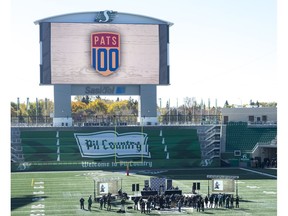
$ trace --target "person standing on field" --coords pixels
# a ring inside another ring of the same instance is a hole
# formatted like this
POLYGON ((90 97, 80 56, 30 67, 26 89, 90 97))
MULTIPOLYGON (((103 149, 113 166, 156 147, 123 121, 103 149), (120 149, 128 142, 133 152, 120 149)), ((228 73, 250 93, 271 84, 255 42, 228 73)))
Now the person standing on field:
POLYGON ((234 208, 234 199, 233 195, 231 195, 230 200, 230 207, 233 208, 234 208))
POLYGON ((84 211, 84 201, 85 201, 83 197, 81 197, 80 202, 80 209, 83 209, 84 211))
POLYGON ((104 200, 102 196, 99 201, 100 201, 100 208, 102 211, 103 207, 104 200))
POLYGON ((88 201, 88 210, 91 211, 92 201, 92 195, 90 195, 88 201))
POLYGON ((239 208, 239 196, 237 195, 235 200, 236 206, 236 208, 239 208))
POLYGON ((112 200, 111 194, 108 194, 107 199, 107 211, 110 211, 111 209, 111 200, 112 202, 111 198, 112 200))
POLYGON ((208 208, 208 200, 209 202, 208 197, 206 194, 204 201, 205 201, 205 207, 208 208))

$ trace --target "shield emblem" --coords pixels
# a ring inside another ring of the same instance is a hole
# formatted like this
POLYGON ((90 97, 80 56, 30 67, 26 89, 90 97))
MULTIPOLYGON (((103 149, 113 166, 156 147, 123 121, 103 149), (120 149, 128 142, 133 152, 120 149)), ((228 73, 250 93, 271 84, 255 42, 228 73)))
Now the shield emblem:
POLYGON ((120 65, 120 35, 119 33, 107 32, 98 32, 96 33, 92 33, 91 36, 91 64, 94 69, 99 73, 104 76, 108 76, 116 72, 120 65))

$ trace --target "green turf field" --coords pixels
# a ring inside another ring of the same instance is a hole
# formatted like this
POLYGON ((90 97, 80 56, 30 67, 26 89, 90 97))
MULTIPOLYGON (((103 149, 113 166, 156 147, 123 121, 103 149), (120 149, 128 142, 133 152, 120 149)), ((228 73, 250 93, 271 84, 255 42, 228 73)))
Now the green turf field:
MULTIPOLYGON (((94 187, 93 178, 99 178, 120 177, 123 191, 128 193, 128 195, 135 195, 132 191, 131 185, 136 183, 140 184, 141 189, 144 185, 144 180, 148 179, 152 176, 164 177, 173 179, 173 186, 177 186, 186 194, 191 193, 191 188, 194 181, 201 182, 201 187, 200 194, 206 195, 208 191, 208 181, 205 175, 237 175, 240 177, 237 184, 240 198, 240 209, 226 209, 222 208, 214 209, 205 209, 204 213, 199 213, 194 210, 193 214, 234 215, 272 216, 277 215, 277 181, 275 178, 254 173, 244 170, 236 169, 198 169, 182 170, 150 170, 142 171, 130 170, 130 174, 128 177, 124 169, 123 172, 85 171, 53 172, 35 172, 11 173, 11 215, 16 216, 21 216, 26 215, 35 216, 54 215, 58 216, 87 215, 117 215, 120 208, 120 201, 117 200, 112 203, 112 211, 100 210, 99 203, 93 203, 91 212, 80 209, 79 200, 82 195, 85 199, 85 206, 87 209, 87 200, 89 195, 94 195, 94 187)), ((149 215, 168 215, 189 214, 185 209, 180 213, 169 211, 152 211, 149 215)), ((140 211, 128 209, 124 215, 141 215, 140 211)), ((269 170, 269 175, 278 175, 276 170, 269 170)), ((125 206, 133 206, 132 202, 128 201, 125 206)), ((265 170, 256 170, 260 172, 265 172, 265 170)))

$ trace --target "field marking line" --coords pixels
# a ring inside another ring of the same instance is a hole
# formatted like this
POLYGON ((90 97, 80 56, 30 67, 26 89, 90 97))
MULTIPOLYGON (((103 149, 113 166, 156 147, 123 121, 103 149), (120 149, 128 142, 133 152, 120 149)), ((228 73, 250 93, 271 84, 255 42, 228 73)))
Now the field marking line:
POLYGON ((34 186, 34 178, 32 178, 31 185, 32 186, 34 186))
POLYGON ((277 178, 277 176, 268 174, 266 173, 256 171, 244 168, 239 168, 242 170, 251 172, 266 176, 274 178, 278 179, 277 178))

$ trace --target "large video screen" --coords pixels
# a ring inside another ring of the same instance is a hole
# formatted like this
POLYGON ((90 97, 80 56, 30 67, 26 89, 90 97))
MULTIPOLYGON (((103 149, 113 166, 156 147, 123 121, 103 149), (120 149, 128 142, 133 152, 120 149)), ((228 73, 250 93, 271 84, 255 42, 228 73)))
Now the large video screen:
MULTIPOLYGON (((97 24, 91 23, 87 24, 77 23, 51 23, 50 30, 51 39, 45 41, 46 48, 49 40, 51 54, 49 63, 51 84, 159 84, 160 77, 159 73, 160 69, 160 48, 159 25, 129 24, 97 24)), ((45 59, 45 52, 41 54, 45 59)))

